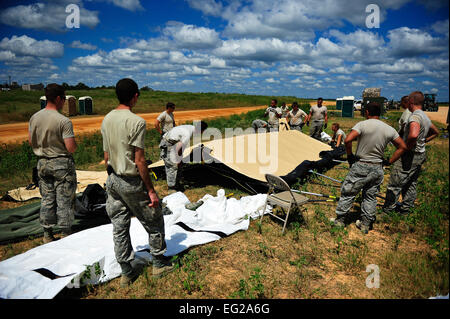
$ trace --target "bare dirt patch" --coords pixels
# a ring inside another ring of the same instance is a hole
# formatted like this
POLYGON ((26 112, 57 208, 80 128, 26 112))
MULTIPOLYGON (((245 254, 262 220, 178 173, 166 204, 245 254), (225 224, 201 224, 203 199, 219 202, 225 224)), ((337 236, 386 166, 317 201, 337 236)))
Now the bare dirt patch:
POLYGON ((438 123, 446 124, 448 114, 449 110, 449 107, 439 107, 438 111, 436 112, 425 112, 425 114, 431 119, 429 120, 440 122, 438 123))

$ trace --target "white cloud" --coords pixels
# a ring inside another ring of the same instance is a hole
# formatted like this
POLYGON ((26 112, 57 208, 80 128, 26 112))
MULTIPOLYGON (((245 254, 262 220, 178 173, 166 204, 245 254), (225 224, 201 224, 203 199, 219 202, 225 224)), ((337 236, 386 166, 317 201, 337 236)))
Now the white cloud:
POLYGON ((96 27, 99 23, 98 12, 86 10, 83 6, 81 0, 63 1, 50 2, 44 3, 36 3, 28 5, 20 5, 4 9, 0 13, 0 22, 10 26, 23 28, 57 32, 64 32, 70 30, 66 28, 66 19, 68 14, 65 11, 66 6, 70 3, 77 4, 80 8, 80 25, 92 28, 96 27))
POLYGON ((288 42, 274 38, 269 39, 251 39, 229 40, 223 41, 221 46, 213 50, 213 54, 226 59, 251 60, 270 62, 297 59, 306 56, 306 51, 303 45, 292 41, 288 42))
MULTIPOLYGON (((285 0, 259 0, 257 1, 229 1, 230 5, 220 9, 222 12, 221 17, 229 22, 224 33, 231 37, 254 37, 267 38, 276 37, 282 39, 288 39, 307 40, 315 37, 315 32, 325 30, 331 26, 338 27, 344 25, 344 21, 363 27, 366 18, 365 7, 374 1, 369 0, 285 0)), ((410 0, 379 0, 377 3, 381 10, 381 22, 385 21, 386 9, 397 9, 410 0)), ((195 7, 207 15, 208 10, 202 9, 202 5, 214 1, 192 1, 199 4, 195 7)), ((211 11, 215 15, 219 14, 219 8, 211 11)))
POLYGON ((86 50, 96 50, 97 48, 97 46, 87 43, 82 43, 81 41, 78 40, 74 41, 68 47, 75 48, 86 50))
POLYGON ((180 82, 183 84, 188 85, 193 85, 194 83, 194 81, 192 80, 187 79, 180 82))
POLYGON ((322 75, 326 74, 326 72, 322 70, 314 68, 307 64, 300 64, 296 65, 292 65, 280 67, 280 72, 288 74, 313 74, 322 75))
POLYGON ((51 58, 55 57, 59 57, 63 56, 64 52, 64 44, 55 41, 45 40, 39 41, 25 35, 19 37, 14 35, 10 38, 4 37, 0 43, 0 49, 9 51, 18 56, 30 56, 51 58))
POLYGON ((273 83, 280 83, 280 81, 278 80, 273 79, 275 78, 269 78, 264 80, 266 81, 264 82, 273 83))
POLYGON ((435 85, 435 83, 428 80, 426 80, 421 83, 427 86, 435 85))
POLYGON ((188 75, 207 75, 211 73, 208 70, 201 68, 198 67, 194 65, 195 66, 184 66, 185 74, 188 75))
POLYGON ((389 31, 387 36, 390 40, 389 44, 393 55, 403 57, 408 57, 419 56, 425 54, 430 54, 442 52, 447 47, 448 49, 448 42, 438 38, 434 38, 427 32, 417 29, 411 29, 407 27, 403 27, 395 29, 389 31))
POLYGON ((209 67, 212 68, 226 68, 226 61, 223 59, 212 57, 211 56, 210 63, 209 67))
POLYGON ((366 85, 361 81, 355 81, 350 84, 350 85, 356 87, 362 87, 366 85))
POLYGON ((449 36, 449 19, 446 20, 438 21, 433 24, 432 27, 433 31, 437 32, 435 33, 446 35, 447 39, 449 36))
POLYGON ((213 48, 217 47, 220 43, 219 34, 215 30, 203 27, 197 27, 193 25, 188 25, 180 23, 171 23, 163 30, 163 34, 173 39, 176 46, 180 48, 195 49, 202 49, 213 48))
POLYGON ((107 1, 117 6, 127 10, 134 11, 142 10, 144 9, 141 4, 139 0, 109 0, 107 1))
POLYGON ((212 16, 220 16, 222 12, 223 8, 223 6, 221 2, 217 2, 214 0, 187 0, 190 6, 195 9, 202 11, 204 14, 212 16))

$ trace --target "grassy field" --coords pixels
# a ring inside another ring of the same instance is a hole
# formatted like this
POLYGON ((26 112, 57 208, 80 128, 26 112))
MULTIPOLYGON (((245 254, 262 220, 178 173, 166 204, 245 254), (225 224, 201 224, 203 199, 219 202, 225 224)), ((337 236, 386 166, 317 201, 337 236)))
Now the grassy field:
MULTIPOLYGON (((448 139, 437 138, 427 146, 428 157, 419 180, 417 202, 413 212, 405 218, 395 214, 378 219, 372 232, 364 236, 352 223, 343 230, 330 225, 328 218, 335 216, 335 203, 305 204, 305 222, 294 215, 289 222, 285 235, 281 235, 282 224, 266 216, 262 224, 257 220, 251 222, 248 230, 239 232, 218 241, 192 248, 174 257, 176 270, 162 279, 151 278, 152 267, 148 266, 132 286, 126 289, 120 289, 118 278, 104 284, 76 289, 65 289, 56 298, 108 299, 113 298, 240 298, 244 299, 277 298, 426 298, 440 294, 447 294, 449 290, 449 176, 449 148, 448 139), (380 270, 380 288, 366 288, 366 266, 376 264, 380 270)), ((2 191, 6 189, 5 183, 18 187, 28 183, 34 158, 26 144, 1 150, 0 181, 2 191)), ((83 169, 102 170, 101 137, 97 134, 91 136, 77 137, 80 146, 75 156, 77 167, 83 169)), ((212 120, 207 123, 213 127, 249 127, 252 120, 262 116, 261 111, 254 111, 243 115, 212 120)), ((339 187, 326 180, 310 178, 305 184, 293 186, 302 190, 339 196, 339 187)), ((41 244, 41 237, 12 244, 0 246, 0 261, 41 244)), ((205 187, 186 190, 185 194, 193 202, 207 193, 214 194, 222 186, 210 185, 205 187)), ((158 160, 157 133, 149 129, 146 141, 148 158, 158 160)), ((346 133, 362 118, 343 118, 331 116, 328 123, 339 122, 346 133)), ((326 175, 340 179, 345 178, 349 166, 344 162, 328 171, 326 175)), ((388 112, 387 122, 395 127, 401 112, 388 112)), ((161 196, 165 196, 167 189, 166 181, 156 181, 155 186, 161 196)), ((234 193, 234 197, 246 196, 245 192, 230 188, 225 188, 226 193, 234 193)), ((357 197, 352 213, 356 217, 360 211, 361 198, 357 197)), ((380 193, 384 196, 389 178, 388 168, 380 193)), ((386 153, 392 153, 394 149, 390 146, 386 153)), ((330 124, 325 131, 331 135, 330 124)))
MULTIPOLYGON (((299 98, 292 96, 267 96, 236 94, 214 93, 167 92, 163 91, 142 91, 137 105, 133 112, 140 113, 161 112, 169 101, 175 103, 178 110, 221 108, 229 107, 250 106, 269 105, 272 98, 277 98, 280 106, 283 101, 289 104, 297 100, 299 104, 304 103, 309 100, 299 98)), ((38 91, 30 91, 14 90, 6 92, 0 92, 0 124, 28 121, 32 114, 40 109, 40 97, 44 95, 44 92, 38 91)), ((79 90, 67 91, 65 95, 72 95, 78 98, 84 96, 91 96, 93 100, 93 106, 94 114, 103 115, 107 113, 117 105, 117 101, 114 89, 94 89, 92 90, 79 90)))

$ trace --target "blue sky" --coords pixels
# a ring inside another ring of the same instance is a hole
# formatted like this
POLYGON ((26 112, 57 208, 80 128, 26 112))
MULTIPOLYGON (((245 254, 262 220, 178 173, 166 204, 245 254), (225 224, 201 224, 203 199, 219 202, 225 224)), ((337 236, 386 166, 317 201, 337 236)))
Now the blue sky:
POLYGON ((91 86, 114 85, 121 77, 132 77, 141 86, 149 86, 157 90, 201 92, 230 92, 252 94, 334 98, 346 95, 360 97, 364 87, 381 87, 383 97, 398 99, 414 90, 437 94, 439 101, 449 101, 449 32, 448 1, 402 0, 246 0, 177 0, 155 1, 133 0, 41 0, 37 1, 1 1, 0 9, 0 82, 8 81, 8 76, 20 83, 85 83, 91 86), (74 3, 80 10, 80 28, 66 28, 66 6, 74 3), (366 8, 367 4, 376 4, 380 10, 380 28, 369 28, 366 24, 366 8))

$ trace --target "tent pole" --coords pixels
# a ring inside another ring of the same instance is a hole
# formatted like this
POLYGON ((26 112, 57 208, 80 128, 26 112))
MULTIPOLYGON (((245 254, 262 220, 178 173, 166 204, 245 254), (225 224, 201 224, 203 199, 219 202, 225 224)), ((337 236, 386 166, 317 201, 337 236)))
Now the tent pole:
POLYGON ((341 181, 327 176, 314 171, 315 170, 309 170, 310 173, 313 173, 319 176, 321 176, 328 179, 336 182, 342 184, 343 182, 341 181))

